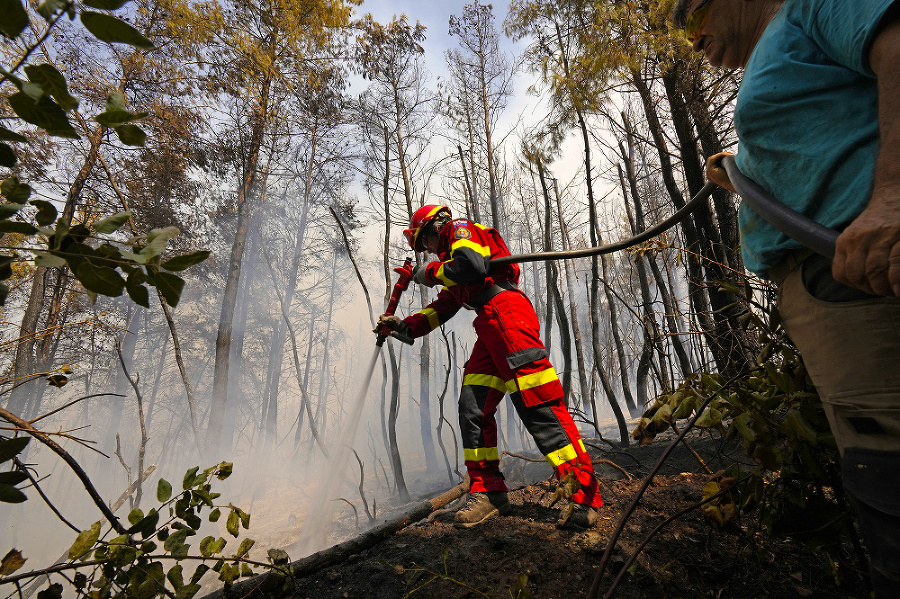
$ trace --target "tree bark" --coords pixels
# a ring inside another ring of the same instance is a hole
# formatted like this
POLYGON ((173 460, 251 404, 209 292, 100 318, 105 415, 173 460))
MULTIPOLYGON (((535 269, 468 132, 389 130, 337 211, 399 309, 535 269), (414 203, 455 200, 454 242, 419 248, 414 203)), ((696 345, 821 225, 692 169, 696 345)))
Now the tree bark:
POLYGON ((610 330, 612 334, 621 375, 620 383, 625 404, 631 414, 637 409, 631 388, 630 372, 626 358, 624 345, 621 335, 617 300, 612 290, 612 282, 609 277, 608 256, 604 255, 600 257, 603 280, 607 283, 603 286, 610 318, 610 330))
POLYGON ((256 178, 262 144, 268 119, 268 101, 272 77, 267 73, 262 81, 260 101, 255 113, 243 180, 238 193, 238 216, 236 229, 229 260, 216 341, 215 370, 213 380, 213 395, 206 440, 208 448, 216 455, 220 450, 227 454, 231 448, 221 446, 225 414, 228 404, 228 388, 231 348, 233 329, 233 320, 245 246, 250 226, 256 178))
MULTIPOLYGON (((45 280, 49 275, 49 269, 42 267, 37 267, 34 274, 28 302, 25 309, 19 331, 19 338, 14 359, 12 375, 14 380, 21 379, 34 373, 34 349, 38 322, 43 308, 45 289, 45 280)), ((32 391, 28 384, 18 386, 11 391, 7 406, 12 413, 22 414, 32 391)))
POLYGON ((681 335, 676 318, 677 308, 675 301, 671 294, 666 281, 655 259, 650 258, 648 262, 655 280, 657 288, 660 293, 665 309, 665 320, 670 334, 668 338, 670 344, 674 350, 678 359, 683 378, 692 373, 692 367, 687 352, 684 347, 681 339, 681 335))
MULTIPOLYGON (((687 260, 689 279, 692 285, 691 294, 704 294, 703 299, 698 301, 701 308, 709 302, 712 307, 712 317, 707 310, 698 310, 701 328, 705 332, 710 348, 720 371, 727 376, 742 372, 753 357, 747 349, 745 336, 740 326, 735 326, 724 312, 735 300, 726 293, 718 293, 716 289, 710 289, 702 268, 711 269, 716 260, 710 241, 720 239, 709 210, 701 208, 694 212, 693 219, 697 224, 695 228, 690 217, 682 221, 682 227, 689 249, 693 249, 705 259, 703 266, 698 260, 692 259, 687 260)), ((685 202, 674 178, 672 165, 664 134, 650 90, 641 73, 632 69, 632 81, 640 96, 649 128, 660 159, 663 182, 676 208, 684 207, 685 202)), ((697 153, 696 144, 680 148, 682 157, 697 153)), ((672 117, 677 131, 682 128, 673 106, 672 117)), ((710 278, 715 279, 718 273, 713 273, 710 278)))
MULTIPOLYGON (((563 354, 564 363, 562 381, 564 392, 564 402, 568 407, 571 390, 572 372, 572 363, 571 338, 568 320, 557 281, 558 277, 558 269, 555 261, 547 261, 545 271, 550 298, 548 298, 548 305, 555 305, 558 324, 560 332, 560 343, 563 354)), ((541 183, 545 206, 544 251, 553 251, 552 236, 552 211, 550 195, 545 176, 543 164, 538 160, 539 179, 541 183)))
POLYGON ((115 394, 124 396, 114 398, 104 434, 101 441, 106 448, 110 450, 115 449, 115 436, 121 420, 127 393, 131 385, 127 375, 128 370, 132 369, 139 329, 139 318, 143 316, 144 308, 125 300, 127 319, 127 331, 123 332, 117 342, 121 345, 120 360, 123 366, 117 369, 114 387, 115 394))
MULTIPOLYGON (((596 427, 597 416, 591 408, 583 348, 583 342, 578 319, 577 303, 575 299, 576 287, 573 282, 571 262, 564 259, 563 263, 569 300, 569 309, 571 316, 571 327, 576 356, 580 392, 583 410, 585 414, 590 414, 596 427)), ((553 181, 563 248, 567 250, 571 248, 571 241, 569 237, 568 229, 563 215, 562 206, 557 181, 553 181)))
MULTIPOLYGON (((592 256, 591 263, 590 300, 591 302, 590 317, 592 333, 592 345, 594 360, 594 368, 599 377, 618 425, 621 445, 626 446, 630 444, 628 431, 624 416, 602 362, 602 350, 600 344, 600 315, 599 284, 600 280, 598 264, 599 260, 597 256, 592 256)), ((599 225, 597 217, 596 205, 593 200, 589 200, 589 229, 592 246, 597 246, 599 242, 599 225)))
MULTIPOLYGON (((402 460, 397 444, 396 423, 399 401, 399 369, 392 341, 388 338, 387 342, 390 366, 390 378, 391 382, 388 415, 386 424, 388 448, 394 479, 395 489, 403 501, 408 500, 409 495, 403 474, 402 460)), ((385 284, 384 301, 385 307, 389 302, 392 284, 390 262, 390 230, 391 226, 390 207, 390 139, 388 129, 384 126, 385 145, 384 168, 384 177, 382 183, 383 198, 385 214, 385 231, 383 239, 383 268, 385 284)), ((408 211, 411 219, 412 211, 411 196, 406 195, 408 211)), ((405 193, 409 193, 408 182, 404 173, 405 193)), ((400 159, 401 166, 405 165, 405 161, 400 159)))
MULTIPOLYGON (((645 336, 636 376, 637 394, 637 411, 631 415, 639 415, 649 403, 646 377, 649 372, 650 363, 654 349, 660 354, 662 366, 665 353, 661 345, 658 323, 654 311, 645 262, 646 255, 635 260, 641 296, 641 319, 645 336)), ((637 177, 634 169, 633 154, 633 138, 630 128, 626 123, 628 150, 620 143, 619 147, 625 164, 625 175, 619 167, 620 180, 625 198, 626 210, 633 234, 646 229, 643 210, 637 186, 637 177), (634 218, 628 208, 629 204, 634 205, 634 218), (632 199, 630 204, 627 199, 630 194, 632 199)), ((667 378, 664 373, 660 378, 667 378)), ((660 384, 665 385, 664 379, 660 384)))
POLYGON ((187 374, 180 343, 171 310, 161 293, 157 293, 168 326, 173 344, 173 348, 179 373, 183 383, 187 397, 191 424, 195 442, 200 456, 202 456, 202 445, 197 410, 196 402, 192 385, 187 374))

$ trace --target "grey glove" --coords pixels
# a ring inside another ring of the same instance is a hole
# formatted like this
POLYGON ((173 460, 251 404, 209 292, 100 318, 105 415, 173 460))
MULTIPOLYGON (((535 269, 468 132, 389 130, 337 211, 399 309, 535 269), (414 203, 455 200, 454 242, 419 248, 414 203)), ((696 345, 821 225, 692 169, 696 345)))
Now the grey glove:
MULTIPOLYGON (((409 327, 403 319, 395 315, 383 315, 379 317, 378 323, 379 325, 383 324, 387 326, 390 330, 395 331, 405 336, 409 336, 409 327)), ((374 332, 378 333, 378 328, 377 326, 374 332)))
POLYGON ((425 265, 417 265, 414 269, 412 278, 415 283, 429 287, 433 287, 434 283, 430 282, 427 278, 427 271, 425 265))

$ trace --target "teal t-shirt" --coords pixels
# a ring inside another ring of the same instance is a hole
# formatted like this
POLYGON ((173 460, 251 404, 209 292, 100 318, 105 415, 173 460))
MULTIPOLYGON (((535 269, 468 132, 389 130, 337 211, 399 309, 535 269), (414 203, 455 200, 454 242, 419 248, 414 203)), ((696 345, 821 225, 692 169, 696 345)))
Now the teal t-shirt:
MULTIPOLYGON (((826 226, 841 230, 863 210, 870 197, 879 143, 876 80, 867 62, 868 50, 884 13, 895 0, 786 0, 759 40, 747 64, 735 106, 734 122, 739 141, 737 167, 780 201, 826 226)), ((742 204, 739 214, 743 258, 748 269, 760 274, 781 261, 788 250, 801 247, 742 204)))

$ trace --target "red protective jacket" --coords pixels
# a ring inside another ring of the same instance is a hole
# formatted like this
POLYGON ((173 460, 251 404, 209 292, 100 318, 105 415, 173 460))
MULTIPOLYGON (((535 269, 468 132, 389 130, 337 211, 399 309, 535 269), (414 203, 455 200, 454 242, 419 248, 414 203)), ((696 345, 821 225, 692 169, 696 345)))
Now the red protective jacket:
POLYGON ((472 305, 494 283, 507 281, 517 285, 520 272, 518 264, 509 264, 488 274, 489 259, 511 255, 498 231, 465 219, 456 219, 447 224, 440 232, 440 260, 426 264, 426 278, 433 284, 443 286, 436 299, 421 311, 404 319, 413 338, 424 336, 451 318, 466 304, 472 305))

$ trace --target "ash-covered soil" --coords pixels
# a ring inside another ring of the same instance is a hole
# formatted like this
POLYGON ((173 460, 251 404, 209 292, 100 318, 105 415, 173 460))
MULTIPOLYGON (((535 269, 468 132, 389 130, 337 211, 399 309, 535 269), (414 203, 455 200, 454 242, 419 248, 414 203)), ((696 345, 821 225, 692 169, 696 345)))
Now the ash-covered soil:
MULTIPOLYGON (((609 464, 597 465, 604 502, 599 521, 591 530, 574 532, 557 528, 560 505, 548 507, 555 493, 548 466, 507 456, 503 459, 514 510, 510 515, 494 518, 473 529, 455 529, 452 514, 465 498, 334 566, 297 579, 285 596, 315 599, 348 598, 389 599, 411 597, 466 598, 470 597, 556 599, 588 597, 603 553, 622 516, 667 442, 659 439, 650 446, 598 451, 596 459, 613 461, 634 476, 630 479, 609 464), (528 594, 515 595, 523 581, 528 594)), ((844 563, 833 565, 827 557, 788 541, 773 541, 745 527, 725 531, 708 522, 699 510, 693 510, 673 521, 651 539, 615 591, 614 597, 629 599, 658 597, 687 598, 866 598, 864 579, 848 550, 844 563)), ((681 446, 668 461, 625 526, 599 588, 598 598, 605 595, 624 562, 660 522, 699 501, 709 476, 691 453, 681 446)), ((732 459, 721 448, 697 436, 691 443, 714 472, 732 459)))

